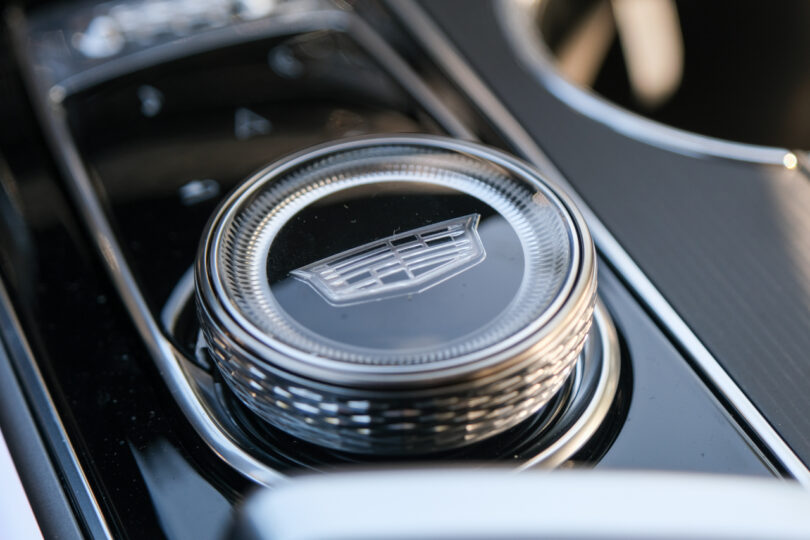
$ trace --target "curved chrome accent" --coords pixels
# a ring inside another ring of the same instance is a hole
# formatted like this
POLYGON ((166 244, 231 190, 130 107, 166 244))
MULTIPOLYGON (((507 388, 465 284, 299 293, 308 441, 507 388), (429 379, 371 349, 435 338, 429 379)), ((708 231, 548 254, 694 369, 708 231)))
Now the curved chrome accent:
MULTIPOLYGON (((617 270, 631 289, 655 316, 660 324, 669 332, 675 342, 686 352, 696 368, 710 381, 713 390, 723 398, 782 467, 804 486, 810 487, 810 471, 770 424, 648 278, 512 114, 505 107, 469 66, 445 35, 414 0, 388 0, 386 4, 400 19, 412 34, 433 57, 436 62, 459 87, 463 89, 508 140, 516 152, 532 163, 548 178, 560 186, 576 204, 584 216, 600 252, 617 270)), ((732 424, 738 427, 741 436, 748 440, 749 436, 734 417, 729 417, 732 424)))
MULTIPOLYGON (((159 346, 161 353, 155 357, 163 377, 173 396, 180 405, 186 417, 201 437, 217 454, 221 459, 249 479, 261 485, 272 486, 286 478, 282 474, 263 463, 242 448, 238 437, 228 427, 231 422, 229 415, 224 411, 217 397, 217 392, 212 376, 177 349, 163 333, 163 331, 155 327, 152 346, 159 346)), ((161 313, 161 320, 169 334, 173 329, 182 310, 193 295, 194 284, 193 267, 184 274, 176 288, 172 291, 169 300, 161 313)), ((133 281, 133 292, 137 290, 133 281)))
POLYGON ((559 436, 550 442, 545 449, 517 468, 521 470, 538 467, 550 468, 558 466, 575 454, 596 432, 602 424, 612 405, 618 389, 621 367, 620 349, 616 330, 608 313, 601 301, 597 301, 594 316, 593 328, 582 360, 584 364, 583 371, 588 372, 591 368, 587 363, 601 360, 597 378, 580 380, 580 385, 593 385, 593 388, 586 389, 581 386, 575 390, 567 409, 556 422, 553 430, 563 429, 559 436))
POLYGON ((536 1, 498 0, 495 4, 496 17, 512 47, 524 66, 558 99, 577 111, 627 136, 651 145, 690 156, 712 156, 754 163, 782 165, 788 149, 735 142, 698 134, 669 126, 647 118, 618 106, 590 90, 569 82, 556 68, 552 55, 534 24, 536 12, 541 2, 536 1))

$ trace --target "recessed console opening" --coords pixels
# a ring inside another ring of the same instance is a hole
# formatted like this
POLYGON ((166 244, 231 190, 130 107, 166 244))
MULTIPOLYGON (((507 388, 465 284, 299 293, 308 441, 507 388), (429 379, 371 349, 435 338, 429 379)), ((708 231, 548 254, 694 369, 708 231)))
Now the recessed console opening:
MULTIPOLYGON (((681 130, 733 142, 794 149, 810 149, 810 102, 805 98, 810 84, 810 39, 803 27, 810 16, 810 5, 800 2, 736 2, 732 5, 671 0, 656 2, 631 2, 623 0, 537 0, 525 2, 505 2, 504 10, 528 10, 533 32, 513 32, 512 28, 506 29, 525 51, 544 60, 533 65, 557 72, 541 74, 544 78, 555 75, 618 106, 612 112, 613 118, 598 118, 607 123, 624 123, 627 111, 681 130)), ((661 126, 650 125, 647 130, 654 131, 661 126)))

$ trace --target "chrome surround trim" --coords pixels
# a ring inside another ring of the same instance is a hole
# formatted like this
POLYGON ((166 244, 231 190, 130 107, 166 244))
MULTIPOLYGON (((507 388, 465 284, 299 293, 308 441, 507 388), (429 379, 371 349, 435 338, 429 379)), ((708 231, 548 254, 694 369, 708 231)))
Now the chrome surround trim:
POLYGON ((21 325, 14 310, 4 282, 0 278, 0 324, 3 330, 0 336, 0 345, 7 348, 9 359, 19 378, 23 376, 19 371, 21 367, 15 366, 14 356, 21 355, 26 361, 24 377, 37 389, 37 396, 26 396, 32 403, 31 412, 36 416, 47 415, 49 421, 43 421, 39 429, 51 435, 46 439, 51 444, 58 444, 57 450, 52 457, 54 464, 65 478, 69 480, 71 488, 75 486, 82 488, 66 494, 74 500, 75 505, 81 508, 84 512, 79 514, 80 520, 84 526, 94 537, 112 539, 113 535, 81 465, 80 461, 61 420, 40 369, 34 360, 34 356, 21 325), (5 336, 5 332, 12 332, 16 338, 17 350, 13 351, 5 336), (86 513, 91 513, 96 519, 95 523, 88 521, 86 513))
MULTIPOLYGON (((239 18, 218 26, 191 29, 187 35, 176 35, 164 41, 158 39, 157 43, 145 42, 136 44, 133 50, 102 57, 86 57, 66 37, 62 49, 46 48, 40 55, 34 46, 32 56, 38 63, 46 65, 62 57, 79 64, 68 70, 68 74, 57 77, 49 82, 58 86, 51 96, 63 98, 87 88, 145 67, 200 53, 218 47, 218 43, 232 45, 253 41, 270 27, 299 26, 302 32, 323 28, 325 20, 335 15, 341 15, 334 9, 324 9, 330 6, 326 0, 298 0, 278 3, 268 14, 252 19, 239 18), (309 13, 308 21, 302 19, 301 14, 309 13)), ((37 23, 43 19, 47 20, 55 18, 48 7, 32 10, 30 18, 33 37, 37 37, 40 30, 37 23)), ((62 28, 51 28, 47 23, 44 33, 58 32, 67 35, 79 29, 70 27, 70 21, 65 21, 62 28)), ((86 6, 84 15, 97 17, 99 13, 91 6, 86 6)))
MULTIPOLYGON (((266 486, 272 486, 284 481, 286 477, 258 460, 241 448, 224 427, 214 410, 207 406, 203 388, 193 382, 205 371, 186 359, 162 331, 138 287, 89 175, 70 133, 61 100, 53 97, 65 97, 39 78, 28 47, 25 17, 20 9, 7 12, 6 23, 12 38, 13 53, 21 67, 24 84, 33 98, 32 103, 40 125, 69 191, 101 256, 110 277, 169 390, 189 422, 201 438, 220 459, 251 481, 266 486)), ((350 28, 356 35, 365 35, 362 45, 377 51, 381 63, 389 56, 390 63, 382 63, 395 78, 400 76, 412 81, 403 87, 418 100, 424 100, 432 106, 426 108, 450 135, 462 139, 475 139, 471 131, 454 116, 388 44, 367 25, 354 15, 342 13, 352 21, 350 28)), ((601 419, 578 427, 586 431, 601 423, 601 419)), ((613 395, 606 390, 600 398, 612 403, 613 395)), ((577 450, 570 444, 559 449, 560 455, 564 452, 577 450)), ((608 407, 595 407, 592 414, 604 414, 608 407)), ((609 368, 618 364, 618 357, 604 363, 609 368)), ((193 275, 190 271, 186 279, 193 290, 193 275)), ((173 320, 171 314, 164 312, 161 317, 165 321, 173 320)), ((257 39, 270 36, 258 34, 257 39)), ((606 351, 615 350, 609 346, 606 351)))
MULTIPOLYGON (((804 486, 810 488, 810 471, 765 418, 634 261, 531 137, 467 63, 437 25, 414 0, 386 0, 386 4, 449 77, 463 90, 509 141, 517 153, 533 164, 549 179, 561 187, 575 203, 585 217, 598 250, 618 271, 625 282, 667 330, 680 347, 687 352, 695 366, 712 384, 714 391, 721 395, 787 472, 804 486)), ((748 438, 744 428, 740 427, 741 436, 748 438)), ((736 419, 730 417, 733 424, 737 425, 736 419)))
POLYGON ((531 23, 541 2, 521 0, 497 0, 494 4, 496 19, 524 67, 559 100, 580 113, 624 135, 653 146, 690 156, 710 156, 754 163, 782 165, 784 157, 790 150, 783 148, 736 142, 691 132, 658 122, 618 106, 589 89, 581 87, 566 80, 556 67, 551 52, 540 37, 539 31, 531 23))
MULTIPOLYGON (((601 425, 612 405, 618 389, 621 366, 621 356, 617 333, 609 314, 601 301, 597 300, 590 334, 582 354, 575 367, 570 397, 562 405, 563 409, 555 421, 556 430, 547 431, 541 438, 550 441, 549 445, 541 452, 518 465, 515 470, 557 467, 573 456, 595 433, 601 425), (591 374, 598 369, 598 376, 594 378, 591 374)), ((212 377, 197 364, 209 364, 210 353, 201 358, 198 351, 197 362, 182 355, 176 356, 176 361, 184 366, 187 376, 185 383, 188 392, 193 393, 205 402, 206 411, 219 419, 219 425, 234 442, 240 438, 229 414, 223 410, 212 377)), ((194 268, 192 267, 181 278, 161 312, 161 318, 169 334, 173 333, 182 311, 194 298, 194 268)), ((274 471, 279 482, 286 478, 285 474, 274 471)), ((216 369, 212 364, 206 369, 216 369)))

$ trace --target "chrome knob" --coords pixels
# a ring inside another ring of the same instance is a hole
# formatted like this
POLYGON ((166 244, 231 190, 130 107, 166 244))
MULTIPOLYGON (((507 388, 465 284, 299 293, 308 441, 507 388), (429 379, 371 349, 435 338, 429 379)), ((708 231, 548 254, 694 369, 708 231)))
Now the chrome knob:
POLYGON ((293 155, 257 173, 229 196, 208 224, 198 257, 195 279, 199 318, 209 349, 227 384, 248 407, 273 425, 297 437, 327 447, 361 453, 396 454, 427 453, 467 445, 506 430, 540 410, 569 376, 590 329, 595 301, 596 273, 593 243, 582 218, 568 199, 527 165, 499 151, 476 144, 432 136, 386 136, 333 143, 293 155))

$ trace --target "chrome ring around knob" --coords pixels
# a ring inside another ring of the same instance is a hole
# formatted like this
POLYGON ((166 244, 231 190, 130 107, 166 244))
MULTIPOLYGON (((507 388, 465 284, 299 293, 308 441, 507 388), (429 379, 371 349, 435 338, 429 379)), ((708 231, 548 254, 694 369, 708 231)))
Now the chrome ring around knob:
POLYGON ((565 381, 578 358, 591 325, 596 296, 596 267, 593 243, 583 219, 568 198, 527 165, 502 152, 477 144, 433 136, 412 135, 371 137, 323 145, 288 157, 255 174, 227 198, 209 223, 198 256, 195 279, 197 302, 203 334, 225 381, 245 404, 269 423, 309 442, 351 452, 401 455, 433 452, 470 444, 506 430, 540 410, 565 381))

